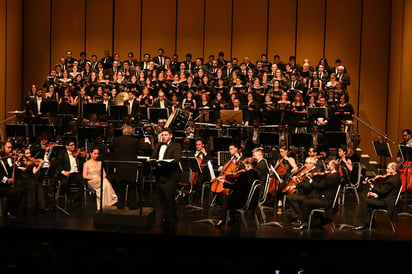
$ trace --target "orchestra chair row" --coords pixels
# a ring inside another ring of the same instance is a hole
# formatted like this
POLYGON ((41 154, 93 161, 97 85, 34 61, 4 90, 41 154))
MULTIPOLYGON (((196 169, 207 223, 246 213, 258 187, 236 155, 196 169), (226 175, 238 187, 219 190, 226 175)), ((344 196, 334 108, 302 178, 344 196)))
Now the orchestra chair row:
MULTIPOLYGON (((259 199, 260 193, 261 181, 259 180, 254 180, 254 181, 251 186, 245 205, 241 208, 235 209, 236 213, 240 214, 241 219, 243 224, 245 228, 248 228, 247 220, 245 215, 250 208, 252 203, 252 201, 257 201, 255 200, 259 199)), ((254 208, 254 217, 257 227, 258 229, 259 227, 259 221, 257 213, 257 208, 258 207, 254 208)), ((226 226, 228 225, 230 213, 230 210, 226 210, 226 226)))
MULTIPOLYGON (((392 230, 394 233, 396 230, 396 229, 395 225, 392 220, 393 220, 393 216, 389 216, 389 214, 388 210, 384 209, 373 209, 371 213, 370 221, 369 226, 369 230, 373 230, 372 229, 374 218, 376 213, 380 212, 382 213, 386 213, 388 216, 389 217, 392 230)), ((396 210, 402 191, 402 186, 401 186, 398 192, 395 202, 395 207, 393 214, 396 214, 396 210)))
MULTIPOLYGON (((309 216, 307 231, 309 232, 311 228, 311 224, 313 216, 317 213, 323 214, 327 214, 326 213, 327 210, 325 208, 321 207, 322 208, 316 208, 311 210, 309 216)), ((337 211, 338 203, 337 203, 339 195, 340 195, 341 185, 338 185, 338 187, 335 194, 334 200, 332 205, 333 215, 333 216, 335 215, 337 211)), ((332 225, 332 231, 336 230, 335 229, 335 225, 332 218, 331 227, 332 225)))
POLYGON ((349 174, 349 172, 347 168, 343 167, 342 168, 344 178, 346 178, 347 182, 343 187, 342 192, 342 198, 341 205, 345 205, 345 198, 348 190, 352 190, 354 192, 357 203, 358 205, 360 202, 358 190, 359 187, 362 179, 362 168, 360 162, 354 162, 353 165, 353 170, 355 170, 356 174, 355 181, 352 180, 349 174))

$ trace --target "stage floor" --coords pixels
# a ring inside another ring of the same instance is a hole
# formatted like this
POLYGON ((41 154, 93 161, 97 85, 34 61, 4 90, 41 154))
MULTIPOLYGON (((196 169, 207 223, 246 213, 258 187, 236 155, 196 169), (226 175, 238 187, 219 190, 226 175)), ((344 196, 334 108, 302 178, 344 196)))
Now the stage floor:
MULTIPOLYGON (((94 203, 90 200, 86 208, 74 205, 69 210, 70 216, 57 209, 40 216, 20 216, 14 220, 6 222, 3 217, 1 225, 2 236, 1 252, 4 256, 1 264, 0 273, 27 273, 26 271, 36 269, 45 273, 72 273, 81 267, 91 273, 136 269, 152 269, 151 273, 168 272, 207 273, 219 269, 218 273, 237 271, 241 273, 255 273, 260 270, 269 273, 296 273, 301 269, 308 273, 379 273, 384 270, 392 271, 401 267, 403 258, 407 261, 412 239, 412 217, 399 216, 394 233, 386 216, 382 214, 376 216, 377 226, 372 230, 354 231, 350 229, 338 229, 341 224, 355 225, 358 206, 354 197, 348 192, 344 206, 340 205, 339 211, 335 217, 336 230, 332 231, 330 226, 314 227, 310 230, 295 230, 290 222, 290 212, 286 209, 266 209, 267 222, 276 221, 283 227, 267 225, 256 226, 252 211, 245 215, 249 224, 247 228, 240 223, 221 229, 214 227, 208 220, 217 220, 222 213, 222 207, 216 206, 211 208, 195 209, 188 206, 188 199, 178 198, 178 223, 175 231, 164 230, 160 223, 160 211, 155 193, 146 193, 142 204, 144 212, 152 214, 154 219, 149 219, 148 223, 138 221, 129 226, 115 220, 111 223, 96 223, 97 212, 94 203), (379 264, 381 258, 390 263, 379 264)), ((138 210, 130 215, 140 215, 138 210)), ((116 210, 112 209, 111 213, 116 215, 116 210)))

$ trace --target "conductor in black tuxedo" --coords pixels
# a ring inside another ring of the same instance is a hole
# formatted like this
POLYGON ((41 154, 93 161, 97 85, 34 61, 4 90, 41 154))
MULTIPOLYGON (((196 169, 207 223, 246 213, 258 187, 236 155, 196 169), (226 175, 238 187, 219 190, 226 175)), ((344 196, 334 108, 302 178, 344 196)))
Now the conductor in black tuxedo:
POLYGON ((162 225, 167 228, 174 229, 176 225, 177 219, 176 204, 175 197, 178 185, 178 180, 181 174, 180 161, 182 150, 180 143, 175 142, 172 140, 173 134, 170 128, 164 128, 161 133, 161 142, 159 142, 155 145, 154 150, 151 156, 151 159, 156 160, 165 160, 165 162, 153 161, 152 162, 157 183, 158 183, 157 188, 162 214, 162 225))
MULTIPOLYGON (((83 188, 85 182, 84 182, 81 169, 83 165, 80 158, 76 154, 76 143, 72 140, 68 139, 65 143, 66 149, 62 150, 58 153, 57 160, 57 179, 61 181, 60 192, 64 193, 68 191, 70 187, 77 188, 83 188)), ((72 200, 77 197, 68 197, 72 200)))
MULTIPOLYGON (((132 163, 121 163, 119 164, 114 164, 114 173, 110 174, 109 177, 115 191, 118 196, 118 201, 117 205, 118 209, 124 209, 125 205, 132 209, 138 209, 136 191, 138 175, 138 164, 132 163), (127 205, 125 204, 126 192, 126 187, 129 186, 128 188, 127 205)), ((137 157, 141 146, 140 138, 133 136, 133 128, 129 125, 124 125, 122 132, 122 136, 115 137, 110 148, 111 152, 110 159, 116 161, 137 161, 137 157)))

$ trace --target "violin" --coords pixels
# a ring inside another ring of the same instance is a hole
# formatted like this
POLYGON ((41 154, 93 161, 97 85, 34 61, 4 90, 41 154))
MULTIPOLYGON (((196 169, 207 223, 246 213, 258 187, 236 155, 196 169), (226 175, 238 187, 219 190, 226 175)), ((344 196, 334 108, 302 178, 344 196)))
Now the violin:
POLYGON ((37 159, 33 157, 32 157, 25 161, 26 166, 37 166, 41 164, 42 163, 42 159, 37 159))
POLYGON ((76 150, 72 152, 72 156, 75 158, 80 157, 84 158, 87 157, 88 154, 86 150, 82 149, 76 149, 76 150))
POLYGON ((308 176, 311 169, 308 168, 304 166, 301 170, 297 172, 297 173, 292 180, 290 180, 282 190, 282 193, 292 194, 296 191, 295 186, 303 180, 308 176))
POLYGON ((384 179, 391 175, 390 173, 386 173, 388 174, 380 175, 376 175, 375 177, 371 178, 368 179, 363 181, 363 184, 369 183, 371 186, 373 182, 374 183, 375 181, 384 179))

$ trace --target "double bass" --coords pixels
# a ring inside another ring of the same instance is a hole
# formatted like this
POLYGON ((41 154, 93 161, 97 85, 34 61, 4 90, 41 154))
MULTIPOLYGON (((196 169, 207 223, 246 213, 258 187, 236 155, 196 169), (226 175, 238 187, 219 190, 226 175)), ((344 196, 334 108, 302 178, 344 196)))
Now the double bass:
POLYGON ((236 174, 237 171, 240 165, 240 161, 237 161, 233 158, 229 160, 229 161, 225 163, 219 176, 212 180, 211 187, 211 191, 217 193, 222 193, 226 195, 229 193, 229 189, 223 187, 223 184, 225 180, 226 176, 230 176, 231 175, 236 174))

